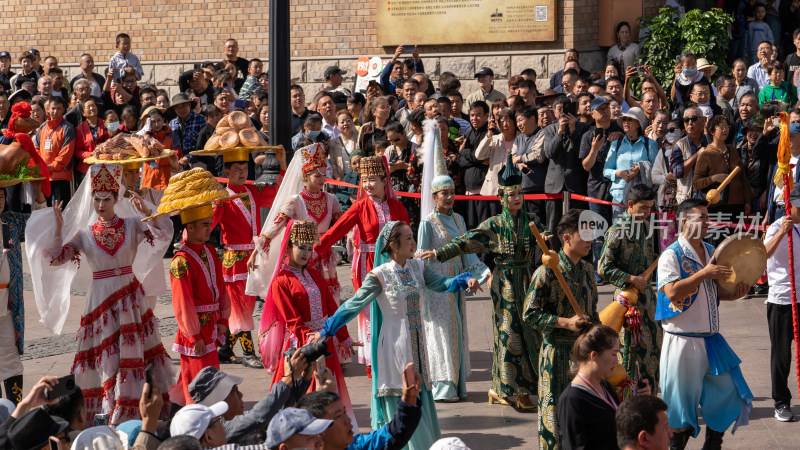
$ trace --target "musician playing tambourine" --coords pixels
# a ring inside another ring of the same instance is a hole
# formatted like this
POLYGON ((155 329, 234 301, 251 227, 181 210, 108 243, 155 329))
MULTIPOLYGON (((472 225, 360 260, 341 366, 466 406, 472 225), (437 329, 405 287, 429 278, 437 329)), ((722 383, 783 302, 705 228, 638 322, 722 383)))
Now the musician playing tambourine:
MULTIPOLYGON (((627 309, 622 323, 624 328, 620 331, 620 343, 621 363, 630 379, 637 380, 636 366, 638 362, 643 379, 647 379, 654 392, 658 392, 659 372, 659 360, 663 333, 660 326, 655 320, 656 296, 650 282, 650 274, 643 275, 656 258, 649 217, 655 202, 656 192, 646 185, 638 184, 631 187, 628 197, 628 207, 616 222, 606 231, 603 248, 598 261, 598 274, 604 279, 615 286, 614 299, 627 309)), ((601 321, 604 321, 604 315, 600 314, 601 321)))
POLYGON ((789 422, 794 420, 794 415, 790 409, 791 393, 787 383, 790 372, 793 331, 792 302, 789 266, 789 251, 788 234, 793 234, 793 250, 795 277, 795 286, 800 288, 800 280, 797 275, 800 271, 800 211, 800 187, 796 187, 790 194, 791 215, 779 218, 767 228, 765 240, 767 255, 767 271, 769 282, 769 290, 767 300, 767 318, 770 341, 770 370, 775 411, 774 416, 778 421, 789 422))
POLYGON ((723 433, 733 424, 732 434, 739 425, 747 425, 753 397, 739 368, 740 360, 719 332, 719 301, 742 298, 751 286, 746 283, 739 283, 734 292, 726 292, 718 284, 735 274, 731 268, 715 264, 714 247, 701 239, 708 234, 708 202, 703 199, 687 199, 678 206, 677 212, 681 233, 676 242, 668 247, 661 255, 658 266, 658 294, 656 320, 660 320, 664 331, 660 365, 660 377, 663 399, 669 406, 667 412, 670 428, 674 431, 669 448, 684 449, 689 438, 699 435, 697 412, 700 405, 707 428, 703 448, 721 448, 723 433))

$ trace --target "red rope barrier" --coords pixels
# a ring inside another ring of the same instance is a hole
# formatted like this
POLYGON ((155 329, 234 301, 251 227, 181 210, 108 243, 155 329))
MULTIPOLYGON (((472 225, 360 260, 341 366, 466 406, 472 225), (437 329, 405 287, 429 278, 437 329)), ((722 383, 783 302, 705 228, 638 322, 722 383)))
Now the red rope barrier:
MULTIPOLYGON (((709 224, 713 226, 729 228, 743 229, 747 231, 765 231, 766 229, 759 225, 748 225, 743 223, 721 222, 710 221, 709 224)), ((628 206, 611 202, 576 194, 570 194, 570 199, 626 208, 628 206)), ((563 199, 563 194, 558 193, 556 194, 530 194, 524 195, 524 200, 559 200, 563 199)), ((466 200, 497 201, 498 197, 494 196, 472 195, 456 195, 454 200, 466 200)), ((327 179, 326 184, 357 189, 359 186, 333 179, 327 179)), ((422 197, 420 193, 414 193, 394 191, 400 197, 414 198, 418 199, 422 197)), ((650 213, 665 216, 672 218, 677 217, 673 214, 656 211, 650 213)), ((220 177, 215 178, 221 183, 228 183, 228 178, 220 177)), ((244 184, 253 184, 253 180, 247 180, 244 184)))

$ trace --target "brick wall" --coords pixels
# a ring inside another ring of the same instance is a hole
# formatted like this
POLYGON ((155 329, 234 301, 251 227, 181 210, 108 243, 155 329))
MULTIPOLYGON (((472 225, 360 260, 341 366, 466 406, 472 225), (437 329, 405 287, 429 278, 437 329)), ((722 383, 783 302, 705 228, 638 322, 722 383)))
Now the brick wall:
MULTIPOLYGON (((174 84, 179 70, 189 68, 194 61, 221 60, 223 43, 230 36, 239 40, 240 56, 266 58, 268 54, 268 0, 119 0, 113 3, 102 0, 65 0, 38 3, 20 0, 4 0, 0 31, 0 46, 12 53, 12 61, 27 48, 37 48, 43 56, 54 55, 70 75, 81 53, 93 53, 99 72, 114 52, 114 35, 123 30, 133 37, 133 53, 140 57, 146 69, 145 80, 169 86, 174 84)), ((291 0, 292 76, 304 84, 320 78, 323 68, 331 62, 346 64, 349 68, 358 56, 390 55, 394 49, 377 46, 375 0, 291 0)), ((542 79, 561 67, 560 55, 565 48, 574 47, 583 51, 590 69, 600 69, 606 51, 597 46, 597 0, 557 0, 557 39, 553 42, 532 42, 422 46, 421 51, 426 58, 426 71, 435 77, 449 66, 463 69, 466 74, 499 56, 500 74, 518 73, 517 68, 534 67, 542 79)), ((645 12, 657 10, 664 0, 645 0, 645 12)))

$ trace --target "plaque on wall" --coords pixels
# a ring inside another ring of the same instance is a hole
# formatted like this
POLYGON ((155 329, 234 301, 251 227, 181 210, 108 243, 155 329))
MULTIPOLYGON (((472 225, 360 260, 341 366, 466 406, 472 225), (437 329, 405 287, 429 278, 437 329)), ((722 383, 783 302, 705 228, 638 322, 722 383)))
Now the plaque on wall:
POLYGON ((545 41, 554 41, 556 37, 556 21, 555 0, 516 0, 494 1, 484 0, 377 0, 377 24, 378 42, 380 46, 415 45, 425 45, 545 41))

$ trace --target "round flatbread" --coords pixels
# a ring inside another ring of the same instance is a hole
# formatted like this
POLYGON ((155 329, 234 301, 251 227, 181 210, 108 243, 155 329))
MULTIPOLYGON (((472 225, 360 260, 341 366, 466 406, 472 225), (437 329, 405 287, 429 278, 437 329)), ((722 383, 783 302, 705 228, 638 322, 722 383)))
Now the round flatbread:
POLYGON ((231 130, 222 135, 220 139, 220 144, 222 148, 230 148, 238 146, 239 142, 239 134, 235 131, 231 130))
POLYGON ((255 130, 250 128, 240 130, 238 134, 241 144, 247 147, 252 147, 262 145, 262 140, 258 134, 255 130))
POLYGON ((228 124, 237 130, 241 130, 252 127, 252 123, 246 113, 242 111, 237 110, 232 112, 228 115, 228 124))
POLYGON ((221 136, 220 135, 214 134, 209 138, 204 147, 205 150, 211 150, 216 149, 220 147, 220 140, 221 136))

